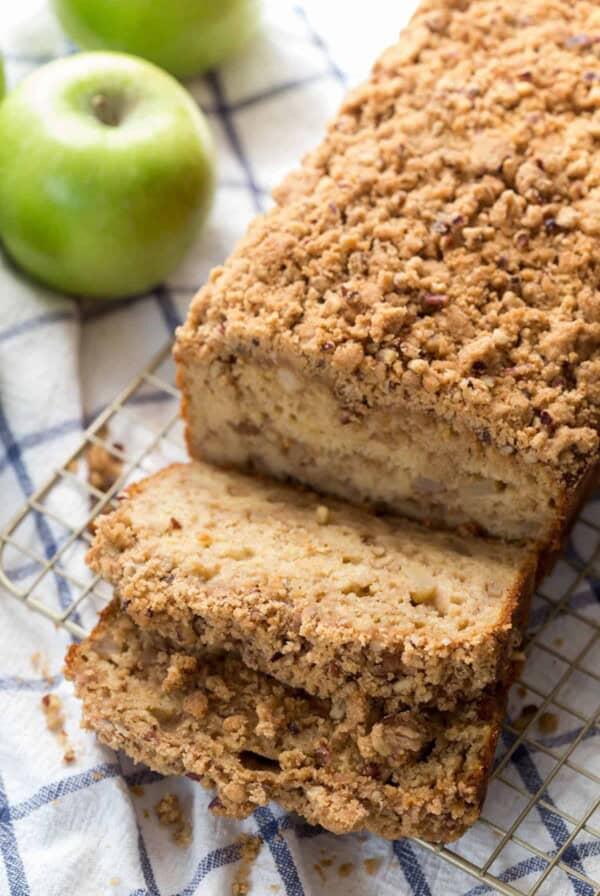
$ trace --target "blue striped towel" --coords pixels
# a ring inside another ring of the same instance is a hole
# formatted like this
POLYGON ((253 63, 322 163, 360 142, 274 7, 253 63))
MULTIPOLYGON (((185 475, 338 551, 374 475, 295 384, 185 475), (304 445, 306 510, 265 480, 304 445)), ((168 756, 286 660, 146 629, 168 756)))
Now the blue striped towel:
MULTIPOLYGON (((333 837, 272 805, 260 809, 243 823, 213 818, 207 810, 211 795, 188 780, 165 780, 98 745, 92 736, 79 730, 80 708, 59 670, 70 636, 4 594, 0 605, 2 641, 0 669, 0 894, 15 896, 212 896, 229 893, 239 866, 241 831, 258 836, 262 845, 249 877, 255 896, 371 896, 479 894, 495 892, 412 841, 389 842, 362 836, 333 837), (176 792, 193 828, 192 845, 179 848, 157 821, 154 806, 166 792, 176 792), (46 693, 59 694, 74 760, 65 764, 65 746, 48 727, 39 702, 46 693)), ((77 445, 83 429, 168 338, 181 319, 194 289, 228 252, 252 215, 268 206, 270 189, 320 137, 347 84, 362 77, 381 48, 392 41, 416 4, 381 1, 342 5, 336 0, 309 0, 301 6, 282 0, 265 3, 265 29, 240 58, 189 87, 208 116, 219 148, 219 191, 209 224, 189 259, 163 289, 133 301, 85 307, 30 283, 0 256, 0 525, 4 523, 77 445)), ((600 795, 598 728, 584 721, 598 709, 600 582, 577 577, 598 543, 599 506, 591 503, 574 530, 567 553, 535 601, 532 626, 540 632, 522 685, 514 690, 508 714, 513 718, 557 687, 553 731, 539 731, 519 745, 492 786, 484 811, 491 824, 476 827, 452 849, 477 865, 486 859, 501 840, 491 825, 503 830, 517 820, 517 839, 503 847, 490 872, 524 892, 540 880, 551 858, 564 848, 565 871, 554 870, 540 892, 594 896, 583 876, 600 877, 600 811, 569 841, 574 825, 600 795), (571 588, 568 611, 553 618, 554 607, 567 588, 571 588), (566 755, 570 759, 543 789, 543 782, 566 755), (528 809, 529 797, 542 789, 544 802, 528 809)), ((70 51, 43 0, 0 4, 0 39, 12 85, 33 67, 70 51)), ((38 556, 51 557, 66 534, 50 516, 31 514, 21 537, 38 556)), ((148 428, 162 420, 164 393, 150 389, 141 396, 135 413, 148 428)), ((6 557, 13 583, 27 583, 36 573, 36 559, 9 550, 6 557)), ((64 607, 73 598, 68 581, 48 578, 49 599, 64 607)), ((87 508, 65 498, 57 514, 85 514, 87 508)), ((509 750, 516 734, 507 728, 499 753, 509 750)))

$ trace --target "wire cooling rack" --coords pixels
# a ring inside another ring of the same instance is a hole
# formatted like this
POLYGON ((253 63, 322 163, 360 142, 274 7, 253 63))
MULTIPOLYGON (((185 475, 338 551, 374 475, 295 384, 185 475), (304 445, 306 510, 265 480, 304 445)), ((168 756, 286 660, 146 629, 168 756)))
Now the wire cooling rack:
MULTIPOLYGON (((458 843, 445 847, 419 844, 476 879, 480 886, 464 887, 473 896, 492 891, 508 894, 549 894, 572 892, 579 896, 600 895, 600 622, 599 603, 600 518, 590 503, 574 528, 569 548, 535 598, 529 639, 524 648, 528 658, 521 681, 512 689, 507 718, 481 819, 458 843)), ((75 451, 24 504, 0 538, 0 582, 27 607, 42 614, 78 638, 88 633, 100 609, 110 600, 110 589, 84 565, 83 557, 91 541, 93 518, 111 509, 121 488, 170 462, 186 458, 170 351, 167 345, 88 427, 75 451), (56 536, 46 557, 29 548, 30 536, 43 520, 56 536), (150 402, 155 410, 151 426, 143 407, 150 402)))

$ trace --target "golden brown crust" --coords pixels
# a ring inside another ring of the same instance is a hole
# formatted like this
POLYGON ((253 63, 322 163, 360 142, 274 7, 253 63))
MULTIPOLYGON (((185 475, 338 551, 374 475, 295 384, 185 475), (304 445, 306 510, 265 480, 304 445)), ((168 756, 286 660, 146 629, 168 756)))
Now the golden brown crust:
POLYGON ((600 473, 600 462, 590 465, 580 481, 577 488, 563 495, 563 499, 559 505, 559 509, 554 527, 547 542, 539 553, 534 586, 540 583, 545 577, 551 573, 553 567, 563 550, 569 535, 571 525, 584 504, 598 485, 600 473))
POLYGON ((272 799, 337 833, 366 829, 389 838, 410 835, 444 843, 459 837, 478 816, 503 715, 504 689, 450 713, 405 710, 395 698, 371 704, 357 693, 329 701, 316 699, 247 668, 233 655, 206 654, 193 657, 174 651, 158 636, 140 631, 114 602, 105 612, 90 638, 68 650, 65 671, 83 702, 84 725, 93 729, 102 741, 165 774, 184 774, 218 789, 213 807, 218 813, 240 818, 272 799))
POLYGON ((444 708, 475 696, 505 674, 526 619, 537 559, 531 551, 480 538, 439 533, 406 521, 379 519, 339 501, 328 500, 326 508, 312 492, 195 464, 173 466, 129 488, 116 511, 97 520, 95 539, 86 559, 93 569, 115 585, 123 607, 140 627, 156 630, 187 651, 208 646, 238 651, 247 664, 312 693, 329 695, 355 682, 365 692, 375 696, 401 695, 407 703, 435 703, 444 708))
POLYGON ((179 330, 175 356, 182 367, 235 357, 285 365, 327 384, 344 407, 354 409, 418 407, 535 465, 554 482, 550 494, 558 504, 555 530, 560 536, 568 506, 577 499, 581 481, 597 462, 600 405, 599 188, 600 89, 596 75, 600 10, 589 0, 517 0, 501 6, 482 0, 458 4, 440 1, 423 4, 398 42, 377 61, 370 80, 350 93, 322 143, 276 192, 277 207, 256 219, 223 268, 217 268, 193 302, 186 324, 179 330))

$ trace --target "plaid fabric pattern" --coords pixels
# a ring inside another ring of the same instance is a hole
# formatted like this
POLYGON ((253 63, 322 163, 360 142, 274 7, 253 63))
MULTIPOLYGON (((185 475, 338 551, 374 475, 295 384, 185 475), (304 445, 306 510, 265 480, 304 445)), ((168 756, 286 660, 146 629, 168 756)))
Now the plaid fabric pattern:
MULTIPOLYGON (((211 795, 189 780, 167 780, 98 745, 93 737, 78 730, 79 706, 59 671, 70 636, 2 593, 0 683, 0 894, 8 896, 213 896, 230 892, 240 857, 239 833, 258 835, 263 844, 252 872, 252 894, 291 896, 398 896, 475 896, 497 892, 411 840, 390 843, 358 835, 334 837, 271 804, 242 823, 213 818, 208 811, 211 795), (177 793, 193 825, 193 842, 187 849, 178 848, 157 821, 152 807, 168 791, 177 793), (63 747, 46 725, 39 699, 49 691, 60 695, 76 760, 66 766, 63 747)), ((320 137, 346 86, 364 76, 377 52, 394 37, 417 3, 390 4, 385 0, 356 5, 312 0, 297 6, 284 0, 265 3, 265 28, 241 58, 189 86, 211 123, 219 154, 219 190, 209 224, 186 263, 160 290, 132 301, 83 306, 24 280, 6 258, 0 258, 0 524, 4 525, 79 442, 83 429, 165 342, 184 315, 190 297, 212 266, 226 255, 252 215, 268 207, 270 189, 320 137)), ((477 826, 450 849, 478 868, 493 853, 507 828, 515 833, 495 857, 489 873, 521 892, 591 896, 599 891, 584 878, 600 881, 600 756, 598 714, 600 699, 600 578, 579 575, 597 550, 600 533, 600 501, 590 502, 575 527, 564 557, 536 596, 530 629, 537 636, 522 683, 511 693, 508 723, 498 750, 497 771, 483 812, 489 824, 477 826), (550 696, 546 722, 541 714, 523 737, 518 724, 524 707, 539 706, 550 696), (551 859, 560 853, 564 868, 548 870, 551 859), (568 603, 558 612, 557 605, 567 591, 568 603)), ((42 0, 0 6, 0 38, 11 83, 54 56, 72 52, 42 0)), ((29 583, 40 573, 40 558, 51 558, 70 536, 58 518, 84 518, 89 509, 79 497, 64 493, 45 512, 31 511, 18 532, 31 554, 8 549, 2 559, 13 583, 29 583)), ((135 440, 165 417, 168 396, 150 383, 130 401, 138 423, 118 438, 135 440)), ((76 596, 60 568, 82 569, 81 557, 67 551, 44 587, 53 606, 67 608, 76 596)))

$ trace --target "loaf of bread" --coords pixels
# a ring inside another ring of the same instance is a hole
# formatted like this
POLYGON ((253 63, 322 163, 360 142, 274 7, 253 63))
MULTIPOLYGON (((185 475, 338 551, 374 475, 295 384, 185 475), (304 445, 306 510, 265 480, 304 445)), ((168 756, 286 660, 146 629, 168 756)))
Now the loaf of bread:
POLYGON ((169 643, 137 627, 115 602, 105 613, 90 638, 69 650, 65 671, 83 702, 84 725, 95 731, 101 741, 164 774, 187 775, 218 791, 212 806, 219 813, 241 818, 272 799, 336 834, 365 829, 389 838, 411 835, 434 841, 452 841, 478 818, 501 721, 504 698, 503 688, 449 714, 436 711, 407 711, 396 698, 371 703, 354 691, 352 696, 321 700, 284 686, 268 676, 248 669, 237 657, 212 651, 193 655, 173 650, 169 643))
POLYGON ((349 93, 324 140, 275 193, 276 207, 255 221, 223 267, 216 268, 192 304, 175 349, 189 449, 194 457, 293 478, 351 500, 382 504, 405 515, 451 526, 470 524, 500 537, 556 546, 597 465, 600 398, 600 153, 600 86, 596 75, 600 8, 595 2, 563 0, 426 0, 398 42, 379 59, 368 82, 349 93))
POLYGON ((141 628, 156 630, 186 650, 210 646, 239 652, 246 664, 314 694, 329 697, 351 682, 371 696, 399 696, 409 704, 434 703, 443 709, 476 695, 505 674, 520 639, 534 579, 535 558, 529 550, 490 539, 434 531, 406 520, 378 518, 335 499, 326 500, 307 490, 197 463, 174 465, 129 488, 114 513, 97 518, 95 539, 87 558, 92 569, 116 586, 123 607, 141 628))

